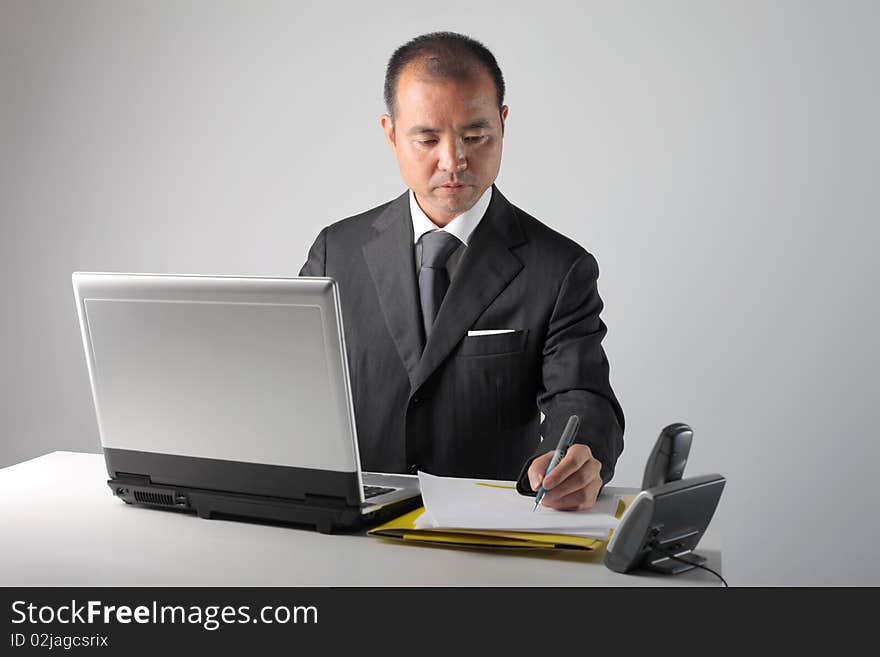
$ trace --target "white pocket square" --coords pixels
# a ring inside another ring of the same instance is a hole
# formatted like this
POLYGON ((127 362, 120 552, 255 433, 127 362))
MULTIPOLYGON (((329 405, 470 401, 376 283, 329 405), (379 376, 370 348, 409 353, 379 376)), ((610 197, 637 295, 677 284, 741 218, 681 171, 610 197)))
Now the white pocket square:
POLYGON ((475 336, 480 336, 501 334, 514 332, 514 329, 490 329, 488 330, 469 330, 467 334, 468 337, 475 336))

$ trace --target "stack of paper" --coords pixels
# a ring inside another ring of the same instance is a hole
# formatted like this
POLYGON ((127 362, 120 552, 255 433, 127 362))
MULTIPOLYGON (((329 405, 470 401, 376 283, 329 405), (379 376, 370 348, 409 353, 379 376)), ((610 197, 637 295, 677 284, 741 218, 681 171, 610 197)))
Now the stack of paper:
POLYGON ((516 491, 514 482, 442 477, 419 472, 420 488, 426 512, 416 521, 416 528, 472 529, 541 532, 593 537, 604 539, 619 521, 615 514, 618 507, 618 498, 610 495, 601 496, 590 510, 581 512, 559 511, 540 506, 535 510, 533 498, 523 496, 516 491))
POLYGON ((369 531, 371 535, 407 540, 473 547, 548 549, 563 548, 593 550, 603 546, 625 509, 625 501, 616 495, 603 494, 592 509, 586 512, 563 512, 541 507, 534 511, 534 498, 520 495, 515 488, 515 482, 490 480, 438 477, 420 472, 419 477, 424 506, 369 531))

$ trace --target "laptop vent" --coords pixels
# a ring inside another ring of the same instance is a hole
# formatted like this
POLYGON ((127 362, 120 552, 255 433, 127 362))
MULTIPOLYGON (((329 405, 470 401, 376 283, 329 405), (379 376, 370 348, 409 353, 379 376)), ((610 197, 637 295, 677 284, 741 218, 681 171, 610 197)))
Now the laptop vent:
POLYGON ((174 506, 174 500, 172 495, 159 493, 135 490, 134 492, 133 490, 135 501, 141 503, 174 506))

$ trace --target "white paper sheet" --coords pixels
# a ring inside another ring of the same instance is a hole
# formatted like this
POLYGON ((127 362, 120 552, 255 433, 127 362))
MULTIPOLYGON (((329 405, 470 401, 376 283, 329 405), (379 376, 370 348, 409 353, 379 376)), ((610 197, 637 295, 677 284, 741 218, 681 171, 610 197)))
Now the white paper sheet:
POLYGON ((616 527, 619 521, 614 515, 619 499, 613 495, 602 495, 591 510, 583 512, 570 512, 558 511, 540 506, 533 513, 534 499, 520 495, 515 489, 515 482, 445 477, 438 477, 419 471, 419 483, 426 510, 416 527, 430 527, 535 531, 604 537, 609 529, 616 527))
MULTIPOLYGON (((590 529, 572 528, 568 529, 564 528, 558 528, 554 529, 550 532, 541 530, 541 533, 549 533, 596 538, 604 541, 608 536, 608 528, 598 528, 590 529)), ((456 528, 440 527, 434 520, 430 513, 426 510, 414 521, 414 528, 419 529, 462 529, 456 528)), ((484 527, 478 531, 486 531, 484 527)), ((495 531, 503 531, 501 530, 492 530, 495 531)), ((517 531, 525 531, 523 530, 514 530, 517 531)))

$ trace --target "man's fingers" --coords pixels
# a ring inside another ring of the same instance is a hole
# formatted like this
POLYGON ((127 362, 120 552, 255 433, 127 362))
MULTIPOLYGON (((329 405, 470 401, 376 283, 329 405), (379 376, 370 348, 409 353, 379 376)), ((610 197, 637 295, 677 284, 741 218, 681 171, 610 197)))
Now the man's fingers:
POLYGON ((563 481, 547 491, 544 499, 558 500, 576 491, 584 489, 593 481, 599 477, 601 465, 596 459, 591 459, 582 466, 563 481))
POLYGON ((535 458, 530 466, 528 470, 528 477, 532 490, 537 491, 539 488, 543 480, 544 473, 552 458, 553 453, 552 451, 535 458))
POLYGON ((542 505, 546 506, 553 509, 564 511, 584 511, 592 508, 595 504, 602 485, 602 480, 597 477, 588 484, 586 488, 580 489, 561 498, 548 500, 549 495, 542 500, 542 505))
POLYGON ((565 456, 543 482, 545 489, 550 490, 557 486, 592 458, 591 450, 588 446, 580 444, 575 444, 570 446, 565 456))

